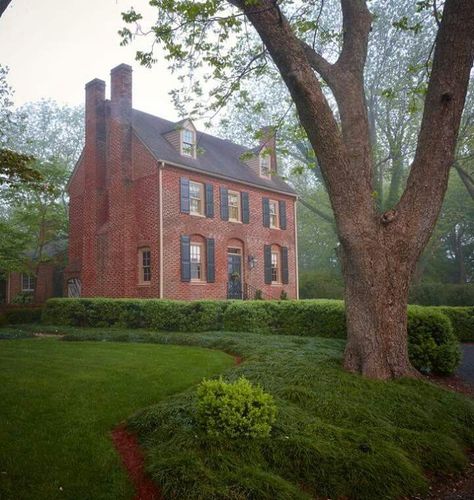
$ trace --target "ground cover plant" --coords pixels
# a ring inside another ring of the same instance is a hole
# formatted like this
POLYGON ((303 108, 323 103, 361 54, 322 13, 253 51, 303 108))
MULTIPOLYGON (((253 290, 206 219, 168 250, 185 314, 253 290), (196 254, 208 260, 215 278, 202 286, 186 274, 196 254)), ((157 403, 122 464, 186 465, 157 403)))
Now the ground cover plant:
POLYGON ((242 332, 182 333, 64 327, 42 327, 66 333, 65 341, 91 340, 193 345, 223 350, 243 357, 243 363, 228 370, 222 378, 232 382, 243 376, 273 396, 277 406, 277 416, 269 438, 253 439, 212 439, 197 423, 197 396, 195 388, 175 395, 138 412, 128 420, 128 428, 137 433, 146 453, 148 470, 167 498, 228 499, 258 498, 263 499, 299 499, 319 497, 362 499, 393 499, 427 492, 428 484, 425 470, 442 474, 460 471, 466 464, 464 449, 474 446, 474 406, 472 401, 421 380, 405 379, 387 382, 370 380, 344 372, 340 364, 345 340, 335 339, 251 334, 242 332))
MULTIPOLYGON (((96 342, 68 343, 53 339, 0 340, 0 498, 7 500, 100 499, 129 499, 133 497, 133 490, 110 438, 110 431, 124 419, 138 409, 156 402, 199 382, 203 378, 223 371, 234 362, 233 358, 221 352, 177 346, 101 343, 96 342)), ((0 337, 22 337, 30 335, 35 328, 29 324, 30 331, 26 332, 21 328, 0 330, 0 337)))

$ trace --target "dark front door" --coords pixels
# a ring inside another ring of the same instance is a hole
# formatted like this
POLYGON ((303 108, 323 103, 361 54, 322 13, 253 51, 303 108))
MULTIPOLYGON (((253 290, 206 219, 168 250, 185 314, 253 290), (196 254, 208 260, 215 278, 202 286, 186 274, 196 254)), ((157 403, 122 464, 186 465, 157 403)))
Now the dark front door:
POLYGON ((228 270, 228 291, 227 295, 229 299, 243 299, 242 290, 242 256, 239 249, 229 249, 228 254, 227 260, 228 270))

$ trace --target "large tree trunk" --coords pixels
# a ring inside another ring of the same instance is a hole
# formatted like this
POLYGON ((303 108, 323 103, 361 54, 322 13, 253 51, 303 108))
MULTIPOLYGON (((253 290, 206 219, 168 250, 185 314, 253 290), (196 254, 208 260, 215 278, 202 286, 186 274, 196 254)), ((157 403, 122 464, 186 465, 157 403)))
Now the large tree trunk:
POLYGON ((407 337, 407 306, 411 269, 414 263, 414 258, 409 262, 404 255, 392 247, 371 239, 359 242, 357 248, 342 250, 342 267, 346 285, 345 296, 348 341, 346 346, 344 365, 346 369, 372 378, 385 379, 407 376, 416 376, 416 372, 412 367, 408 358, 407 337))

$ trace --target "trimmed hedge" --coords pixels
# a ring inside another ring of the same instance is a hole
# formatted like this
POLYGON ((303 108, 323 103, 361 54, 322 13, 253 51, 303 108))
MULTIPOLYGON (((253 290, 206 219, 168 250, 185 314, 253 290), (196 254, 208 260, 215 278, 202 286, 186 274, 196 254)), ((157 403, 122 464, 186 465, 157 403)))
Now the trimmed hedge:
POLYGON ((455 334, 460 342, 474 342, 474 307, 446 307, 441 306, 431 308, 440 312, 448 316, 452 324, 455 334))
POLYGON ((11 307, 13 308, 8 308, 2 311, 1 316, 0 323, 9 324, 23 324, 40 322, 42 318, 42 307, 11 307))
MULTIPOLYGON (((196 301, 192 302, 160 300, 100 299, 57 299, 49 299, 43 314, 43 321, 50 324, 95 327, 116 326, 130 328, 147 328, 169 331, 196 332, 223 330, 238 332, 341 338, 346 338, 346 322, 343 302, 338 300, 266 301, 196 301)), ((408 306, 408 319, 409 351, 412 363, 419 371, 447 374, 455 370, 460 360, 459 345, 449 319, 441 308, 408 306)))

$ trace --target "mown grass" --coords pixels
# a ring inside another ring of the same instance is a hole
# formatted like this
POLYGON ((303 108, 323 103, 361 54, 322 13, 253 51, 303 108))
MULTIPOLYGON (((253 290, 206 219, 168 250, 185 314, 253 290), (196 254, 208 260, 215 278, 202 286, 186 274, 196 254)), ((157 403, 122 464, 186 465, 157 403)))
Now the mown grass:
POLYGON ((243 375, 274 395, 278 406, 278 416, 270 438, 258 440, 212 440, 196 425, 195 390, 189 390, 166 399, 137 413, 128 420, 129 427, 137 433, 146 452, 149 472, 162 489, 166 498, 189 499, 301 499, 311 498, 393 499, 427 492, 426 471, 444 474, 460 471, 466 464, 465 449, 474 445, 474 405, 472 401, 421 380, 373 381, 345 373, 341 368, 341 358, 344 344, 343 340, 220 332, 195 334, 67 328, 60 328, 69 340, 99 340, 194 345, 227 351, 245 357, 244 363, 227 371, 224 378, 232 381, 243 375))
MULTIPOLYGON (((1 500, 102 499, 129 499, 133 497, 133 490, 110 439, 110 432, 116 425, 138 409, 155 403, 198 382, 203 378, 221 372, 234 363, 233 359, 224 353, 202 349, 175 346, 85 342, 63 342, 53 339, 0 340, 0 496, 1 500)), ((25 337, 39 327, 30 326, 26 328, 0 329, 0 337, 25 337)))

